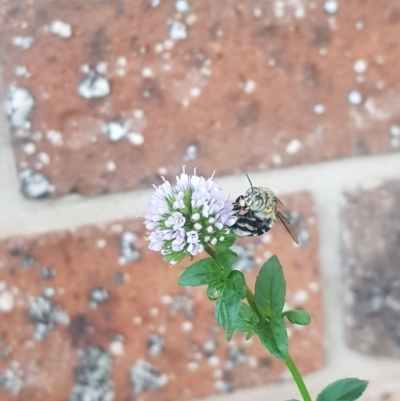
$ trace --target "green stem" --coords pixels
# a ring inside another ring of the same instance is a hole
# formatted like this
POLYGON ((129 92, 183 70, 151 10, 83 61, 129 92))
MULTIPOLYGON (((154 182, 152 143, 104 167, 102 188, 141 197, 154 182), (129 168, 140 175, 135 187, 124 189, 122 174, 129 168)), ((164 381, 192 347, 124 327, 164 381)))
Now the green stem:
POLYGON ((216 254, 214 250, 214 248, 213 250, 210 246, 206 245, 205 247, 205 251, 214 259, 217 260, 216 258, 216 254))
POLYGON ((299 390, 302 396, 304 401, 312 401, 306 386, 302 377, 295 364, 289 355, 287 355, 285 362, 294 379, 299 390))

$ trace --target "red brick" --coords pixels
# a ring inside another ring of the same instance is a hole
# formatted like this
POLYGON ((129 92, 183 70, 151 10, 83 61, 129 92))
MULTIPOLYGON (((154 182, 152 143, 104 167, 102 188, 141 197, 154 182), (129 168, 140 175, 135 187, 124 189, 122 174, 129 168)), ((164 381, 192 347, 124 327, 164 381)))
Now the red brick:
POLYGON ((400 273, 399 269, 400 251, 400 213, 399 209, 400 195, 400 181, 392 181, 374 189, 354 191, 346 194, 346 201, 342 209, 343 280, 345 305, 345 320, 348 344, 353 348, 364 353, 379 355, 400 356, 400 273))
MULTIPOLYGON (((158 254, 147 249, 141 220, 132 220, 100 227, 85 227, 73 232, 56 232, 29 238, 13 238, 0 242, 0 310, 0 353, 0 398, 5 401, 17 399, 23 401, 57 401, 68 398, 74 387, 74 394, 88 390, 84 380, 93 380, 101 394, 111 394, 113 388, 117 399, 154 401, 191 399, 246 386, 253 386, 285 379, 289 375, 283 364, 269 355, 256 338, 246 343, 243 335, 236 334, 228 347, 222 329, 216 325, 213 310, 214 304, 207 299, 205 288, 190 289, 177 286, 177 281, 181 270, 188 262, 170 269, 158 254), (158 390, 135 393, 130 380, 132 366, 145 371, 150 362, 162 375, 147 383, 147 388, 164 383, 163 387, 158 390), (34 311, 30 305, 34 297, 40 297, 41 304, 34 311), (48 307, 47 321, 37 314, 48 307), (43 292, 53 305, 46 303, 43 292), (17 394, 10 394, 13 387, 17 394)), ((324 362, 320 278, 317 258, 318 236, 310 197, 306 194, 283 198, 300 230, 303 246, 294 247, 289 236, 278 224, 269 235, 241 242, 239 267, 249 270, 246 277, 252 287, 260 265, 273 253, 278 254, 284 267, 288 285, 287 300, 288 306, 305 308, 313 317, 312 325, 301 329, 290 326, 290 351, 303 374, 321 368, 324 362)))
POLYGON ((172 1, 109 1, 57 0, 49 2, 11 1, 2 0, 1 15, 4 82, 9 94, 22 97, 26 108, 13 116, 14 125, 27 121, 22 127, 12 127, 12 138, 23 192, 27 197, 58 196, 71 192, 94 194, 132 189, 159 180, 161 175, 173 176, 179 172, 182 164, 197 165, 206 174, 215 170, 220 174, 271 168, 359 155, 396 151, 400 144, 400 122, 397 111, 399 87, 398 70, 400 55, 397 39, 400 35, 400 9, 396 1, 341 2, 338 10, 332 14, 324 11, 324 2, 290 1, 256 3, 250 0, 221 2, 191 2, 189 12, 177 12, 172 1), (90 93, 79 85, 89 82, 87 70, 96 70, 95 90, 90 93), (170 41, 171 29, 176 34, 187 39, 170 41), (12 92, 14 86, 28 91, 12 92), (23 117, 31 109, 31 115, 23 117))

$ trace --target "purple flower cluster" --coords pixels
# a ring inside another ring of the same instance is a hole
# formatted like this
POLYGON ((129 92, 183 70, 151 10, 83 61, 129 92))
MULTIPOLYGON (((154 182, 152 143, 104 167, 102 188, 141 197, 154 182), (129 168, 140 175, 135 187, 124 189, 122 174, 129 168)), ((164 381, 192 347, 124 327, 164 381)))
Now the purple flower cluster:
POLYGON ((155 251, 160 251, 171 264, 175 264, 182 260, 186 255, 196 255, 202 252, 207 244, 214 245, 219 241, 224 241, 227 234, 231 232, 229 228, 235 223, 236 219, 232 203, 222 199, 222 190, 212 177, 208 179, 196 175, 196 171, 190 177, 183 168, 183 173, 177 177, 177 184, 173 187, 170 182, 165 180, 163 184, 155 186, 155 191, 151 198, 149 207, 151 211, 145 217, 145 225, 151 232, 148 238, 150 242, 149 248, 155 251))

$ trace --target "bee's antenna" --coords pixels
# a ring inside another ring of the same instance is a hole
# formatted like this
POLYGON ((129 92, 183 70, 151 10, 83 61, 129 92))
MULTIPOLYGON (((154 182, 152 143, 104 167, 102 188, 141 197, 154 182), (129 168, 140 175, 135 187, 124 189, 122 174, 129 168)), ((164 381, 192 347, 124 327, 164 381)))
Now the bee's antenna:
POLYGON ((253 186, 248 174, 246 172, 246 176, 249 182, 252 189, 253 189, 253 186))

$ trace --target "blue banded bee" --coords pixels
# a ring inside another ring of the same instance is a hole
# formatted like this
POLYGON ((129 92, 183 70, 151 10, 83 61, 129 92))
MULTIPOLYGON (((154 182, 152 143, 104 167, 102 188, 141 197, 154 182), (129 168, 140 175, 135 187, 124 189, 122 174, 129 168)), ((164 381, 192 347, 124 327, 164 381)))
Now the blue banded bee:
POLYGON ((237 212, 237 221, 232 227, 234 232, 240 237, 257 236, 264 234, 272 228, 277 218, 280 220, 294 241, 299 244, 298 236, 295 229, 284 215, 278 209, 284 205, 276 196, 271 189, 263 187, 253 187, 249 176, 246 174, 251 187, 247 190, 245 194, 238 197, 234 203, 234 208, 237 212))

